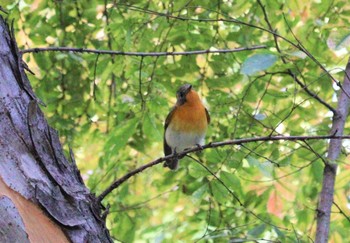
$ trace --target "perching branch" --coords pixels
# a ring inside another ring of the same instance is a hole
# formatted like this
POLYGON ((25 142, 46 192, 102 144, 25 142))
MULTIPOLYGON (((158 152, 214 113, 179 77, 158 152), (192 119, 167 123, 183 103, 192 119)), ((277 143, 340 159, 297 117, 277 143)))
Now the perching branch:
POLYGON ((102 201, 108 194, 118 187, 123 183, 133 176, 153 166, 161 163, 168 159, 176 157, 182 157, 189 153, 200 151, 210 148, 215 148, 230 145, 237 145, 261 141, 277 141, 281 140, 288 141, 300 141, 313 140, 328 139, 332 139, 332 141, 341 141, 341 139, 350 139, 350 135, 343 136, 337 135, 332 134, 333 135, 304 136, 270 136, 250 138, 246 138, 217 142, 210 143, 200 147, 194 147, 182 152, 175 155, 170 155, 163 157, 157 159, 151 162, 141 166, 134 170, 129 172, 120 178, 115 181, 104 191, 97 197, 97 201, 102 201))
MULTIPOLYGON (((320 199, 318 207, 317 221, 316 238, 315 242, 320 243, 327 243, 328 239, 330 222, 331 209, 333 201, 335 180, 336 177, 337 165, 336 161, 339 156, 341 152, 341 140, 337 139, 331 139, 328 150, 328 154, 327 158, 329 162, 325 166, 323 174, 323 179, 322 190, 320 194, 320 199)), ((350 98, 346 95, 350 93, 350 57, 345 70, 344 81, 338 102, 337 112, 334 114, 332 128, 330 133, 338 136, 342 136, 344 129, 345 124, 349 109, 350 103, 350 98)))
POLYGON ((85 48, 65 47, 57 47, 35 48, 27 49, 20 51, 23 54, 29 53, 50 52, 56 51, 59 52, 70 52, 85 53, 104 54, 111 55, 134 56, 146 57, 149 56, 157 57, 162 56, 190 55, 206 54, 211 53, 230 53, 260 49, 264 49, 268 48, 264 45, 258 45, 256 46, 248 47, 244 47, 232 49, 222 49, 214 50, 216 49, 200 50, 191 51, 175 52, 126 52, 122 51, 104 50, 89 49, 85 48))

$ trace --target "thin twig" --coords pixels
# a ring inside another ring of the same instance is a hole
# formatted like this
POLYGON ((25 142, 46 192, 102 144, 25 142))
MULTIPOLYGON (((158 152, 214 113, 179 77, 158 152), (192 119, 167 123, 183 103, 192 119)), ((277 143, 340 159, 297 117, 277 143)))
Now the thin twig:
POLYGON ((92 87, 92 96, 95 101, 96 99, 96 95, 95 95, 97 87, 96 76, 98 61, 100 55, 98 54, 95 61, 94 68, 93 86, 92 87))
POLYGON ((142 70, 144 57, 141 57, 139 69, 139 93, 141 101, 141 111, 144 111, 145 109, 145 104, 146 106, 145 102, 146 102, 143 95, 142 90, 142 70))
POLYGON ((118 187, 123 183, 133 176, 153 166, 161 163, 168 159, 174 158, 174 156, 181 157, 185 156, 186 154, 210 148, 214 148, 231 145, 237 145, 261 141, 277 141, 281 140, 288 141, 301 141, 310 140, 333 139, 350 139, 350 135, 342 136, 337 136, 333 135, 304 136, 270 136, 260 137, 246 138, 224 141, 218 142, 214 142, 204 145, 200 147, 194 147, 185 151, 178 153, 175 155, 172 154, 164 157, 159 158, 153 161, 141 166, 134 170, 129 172, 120 178, 115 181, 104 191, 97 197, 97 201, 102 201, 108 194, 118 187))
POLYGON ((84 48, 66 47, 57 47, 35 48, 26 49, 19 52, 23 54, 32 53, 47 52, 51 51, 52 52, 56 51, 61 52, 70 52, 85 53, 106 54, 111 55, 134 56, 139 56, 143 57, 150 56, 165 56, 188 55, 193 55, 213 53, 231 53, 245 51, 261 49, 265 49, 268 47, 264 45, 258 45, 256 46, 248 47, 244 47, 232 49, 222 49, 214 50, 216 49, 200 50, 191 51, 175 52, 126 52, 122 51, 104 50, 100 50, 84 48))
POLYGON ((347 215, 345 213, 336 202, 333 201, 333 205, 335 205, 338 209, 340 214, 342 214, 350 223, 350 217, 347 215))

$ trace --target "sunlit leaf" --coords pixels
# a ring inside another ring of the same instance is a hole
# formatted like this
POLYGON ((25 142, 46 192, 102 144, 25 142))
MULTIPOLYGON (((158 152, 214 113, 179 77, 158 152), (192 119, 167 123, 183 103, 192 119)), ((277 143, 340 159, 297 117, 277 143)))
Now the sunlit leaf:
POLYGON ((245 60, 242 66, 241 73, 247 75, 252 75, 260 71, 264 71, 265 70, 272 66, 277 60, 277 56, 272 54, 256 54, 252 56, 251 56, 245 60))
POLYGON ((138 117, 133 119, 129 120, 125 122, 114 128, 113 133, 111 133, 110 137, 106 142, 105 146, 106 150, 110 151, 111 152, 116 153, 122 148, 125 146, 129 139, 135 131, 137 125, 139 121, 138 117))

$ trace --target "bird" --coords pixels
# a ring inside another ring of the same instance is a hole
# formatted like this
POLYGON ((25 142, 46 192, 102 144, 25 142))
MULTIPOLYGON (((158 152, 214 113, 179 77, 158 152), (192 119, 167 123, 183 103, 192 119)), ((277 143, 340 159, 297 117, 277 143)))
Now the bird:
MULTIPOLYGON (((195 146, 200 146, 204 145, 204 140, 208 126, 210 122, 210 116, 208 111, 202 102, 197 92, 193 89, 191 84, 183 84, 177 91, 176 96, 178 100, 165 119, 164 129, 163 147, 165 156, 178 153, 195 146)), ((178 160, 182 158, 174 157, 165 161, 164 166, 169 168, 171 170, 177 170, 178 166, 178 160)))

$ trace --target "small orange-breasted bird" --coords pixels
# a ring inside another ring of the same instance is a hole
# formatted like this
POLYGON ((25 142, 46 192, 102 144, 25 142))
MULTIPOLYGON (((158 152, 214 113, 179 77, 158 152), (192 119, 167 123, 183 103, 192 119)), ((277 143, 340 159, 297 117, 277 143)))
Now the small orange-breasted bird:
MULTIPOLYGON (((197 92, 192 89, 192 85, 186 84, 180 87, 177 92, 177 101, 175 105, 171 110, 166 119, 164 127, 165 127, 164 134, 164 152, 165 156, 175 153, 181 152, 188 148, 204 145, 204 140, 208 125, 210 122, 210 117, 208 112, 201 101, 197 92)), ((178 158, 168 160, 164 163, 164 167, 168 167, 172 170, 176 170, 178 166, 178 158)))

